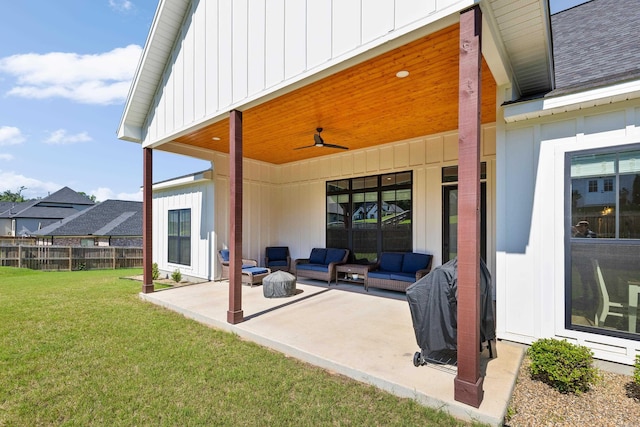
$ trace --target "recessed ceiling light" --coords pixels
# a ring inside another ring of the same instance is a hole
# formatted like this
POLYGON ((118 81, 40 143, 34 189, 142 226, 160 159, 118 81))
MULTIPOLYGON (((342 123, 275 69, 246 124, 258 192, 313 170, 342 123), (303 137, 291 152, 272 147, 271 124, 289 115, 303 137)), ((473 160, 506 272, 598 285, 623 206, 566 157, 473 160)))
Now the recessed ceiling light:
POLYGON ((222 139, 219 137, 212 137, 212 140, 218 141, 222 139))
POLYGON ((404 78, 408 76, 409 74, 409 72, 405 70, 401 70, 396 73, 396 77, 400 78, 404 78))

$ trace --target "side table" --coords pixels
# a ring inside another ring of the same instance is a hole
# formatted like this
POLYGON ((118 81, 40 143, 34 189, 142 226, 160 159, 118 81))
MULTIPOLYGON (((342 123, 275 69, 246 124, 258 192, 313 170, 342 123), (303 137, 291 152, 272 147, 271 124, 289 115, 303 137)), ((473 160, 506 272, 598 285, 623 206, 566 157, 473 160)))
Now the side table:
POLYGON ((370 264, 344 264, 340 265, 337 265, 335 271, 335 284, 338 285, 338 281, 346 282, 351 283, 362 284, 366 288, 366 273, 370 270, 371 266, 370 264))

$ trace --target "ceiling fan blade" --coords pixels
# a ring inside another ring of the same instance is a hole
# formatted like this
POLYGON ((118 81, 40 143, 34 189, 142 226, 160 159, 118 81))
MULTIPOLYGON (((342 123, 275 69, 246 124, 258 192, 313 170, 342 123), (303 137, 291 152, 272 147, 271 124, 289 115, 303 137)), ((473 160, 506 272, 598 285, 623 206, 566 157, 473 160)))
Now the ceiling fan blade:
POLYGON ((326 143, 324 143, 324 147, 340 149, 344 150, 348 150, 348 147, 346 147, 338 145, 326 143))
POLYGON ((315 147, 316 146, 320 146, 324 145, 324 142, 322 138, 319 134, 314 134, 315 147))
POLYGON ((304 149, 309 148, 315 147, 315 145, 311 145, 309 146, 305 146, 294 148, 294 150, 304 149))

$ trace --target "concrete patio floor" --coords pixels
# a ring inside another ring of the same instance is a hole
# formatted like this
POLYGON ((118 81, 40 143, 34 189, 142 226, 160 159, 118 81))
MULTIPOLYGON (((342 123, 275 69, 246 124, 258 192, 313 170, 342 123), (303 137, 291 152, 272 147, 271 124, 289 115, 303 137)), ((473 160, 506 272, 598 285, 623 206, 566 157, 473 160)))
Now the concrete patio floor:
POLYGON ((343 284, 327 287, 326 283, 309 280, 298 280, 297 294, 291 297, 270 299, 264 297, 262 286, 242 286, 242 307, 245 321, 235 325, 227 324, 228 296, 228 281, 210 282, 161 290, 148 294, 140 294, 142 299, 167 308, 209 326, 235 333, 244 338, 312 364, 372 385, 398 396, 414 399, 421 404, 443 410, 460 419, 498 425, 502 424, 524 353, 522 346, 500 341, 495 344, 494 358, 489 358, 488 350, 484 349, 481 358, 481 371, 484 375, 484 398, 479 409, 454 401, 455 366, 431 363, 418 367, 413 366, 413 354, 419 350, 414 333, 410 310, 404 294, 379 290, 363 291, 362 286, 343 284))

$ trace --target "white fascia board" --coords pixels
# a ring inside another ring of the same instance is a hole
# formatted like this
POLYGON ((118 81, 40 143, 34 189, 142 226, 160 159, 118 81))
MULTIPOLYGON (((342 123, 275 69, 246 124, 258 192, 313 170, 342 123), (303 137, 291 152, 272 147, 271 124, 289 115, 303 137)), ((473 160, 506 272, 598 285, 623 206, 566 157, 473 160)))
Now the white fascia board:
POLYGON ((538 99, 505 106, 504 109, 504 118, 505 122, 509 123, 537 118, 572 111, 634 99, 640 98, 640 80, 638 80, 580 92, 571 94, 547 98, 538 99))
POLYGON ((140 143, 142 140, 142 131, 141 127, 132 125, 124 123, 119 127, 117 135, 118 139, 124 140, 126 141, 140 143))
POLYGON ((152 185, 152 190, 158 190, 177 187, 183 186, 195 183, 202 181, 207 181, 212 180, 213 174, 212 170, 207 170, 192 174, 160 182, 152 185))

